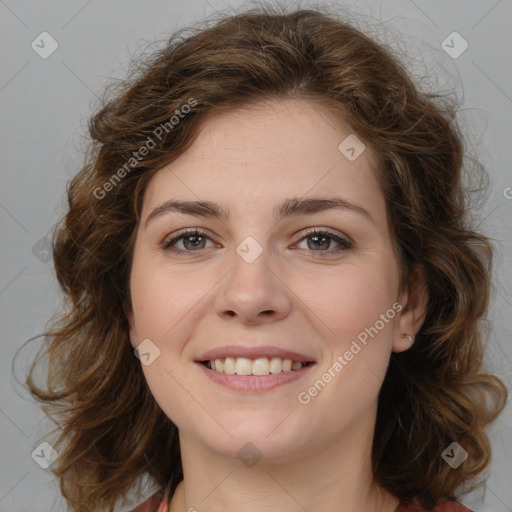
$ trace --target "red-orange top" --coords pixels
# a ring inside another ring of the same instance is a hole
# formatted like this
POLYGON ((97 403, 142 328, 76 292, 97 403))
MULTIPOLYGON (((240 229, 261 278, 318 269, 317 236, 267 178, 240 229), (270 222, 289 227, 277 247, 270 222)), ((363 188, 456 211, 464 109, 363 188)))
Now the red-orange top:
MULTIPOLYGON (((472 512, 471 510, 464 506, 456 502, 446 502, 435 507, 431 512, 472 512)), ((413 503, 413 504, 406 505, 402 504, 397 508, 396 512, 425 512, 425 509, 421 507, 417 504, 413 503)))

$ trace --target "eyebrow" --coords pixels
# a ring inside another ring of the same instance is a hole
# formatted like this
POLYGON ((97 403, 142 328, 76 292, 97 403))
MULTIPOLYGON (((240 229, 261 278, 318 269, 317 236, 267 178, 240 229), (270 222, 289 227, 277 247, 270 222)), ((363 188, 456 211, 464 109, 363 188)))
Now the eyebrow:
MULTIPOLYGON (((337 209, 349 210, 360 214, 366 217, 375 224, 375 221, 367 210, 349 200, 336 197, 332 198, 304 198, 298 199, 294 198, 285 200, 274 208, 273 215, 275 221, 277 222, 286 217, 301 215, 312 214, 328 210, 337 209)), ((174 212, 201 217, 208 217, 217 218, 227 222, 230 215, 230 209, 216 203, 208 201, 187 201, 169 200, 154 209, 148 216, 145 222, 145 228, 151 220, 161 216, 170 212, 174 212)))

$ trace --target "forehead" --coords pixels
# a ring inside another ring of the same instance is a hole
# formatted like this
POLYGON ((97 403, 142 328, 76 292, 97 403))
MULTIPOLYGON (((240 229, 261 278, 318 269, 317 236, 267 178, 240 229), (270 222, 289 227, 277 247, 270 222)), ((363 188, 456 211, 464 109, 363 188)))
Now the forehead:
POLYGON ((204 122, 194 143, 179 158, 157 172, 151 179, 146 190, 143 215, 147 215, 147 210, 171 198, 211 200, 253 209, 257 201, 259 210, 279 197, 297 197, 340 194, 350 199, 373 203, 376 207, 383 206, 383 196, 374 174, 374 160, 367 145, 365 150, 348 126, 338 121, 318 102, 302 100, 274 100, 259 103, 243 109, 215 114, 204 122), (357 158, 349 159, 344 151, 353 147, 357 158))

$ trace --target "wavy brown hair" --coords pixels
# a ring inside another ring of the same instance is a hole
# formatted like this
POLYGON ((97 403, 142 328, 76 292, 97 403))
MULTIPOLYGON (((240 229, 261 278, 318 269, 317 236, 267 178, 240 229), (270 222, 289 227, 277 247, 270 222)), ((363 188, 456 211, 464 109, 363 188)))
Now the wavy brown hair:
POLYGON ((64 309, 50 321, 45 332, 44 357, 37 353, 25 383, 58 427, 58 439, 53 443, 60 455, 51 468, 68 503, 75 512, 112 511, 140 477, 147 474, 159 485, 174 490, 182 475, 177 430, 152 397, 129 340, 127 314, 131 307, 129 292, 130 265, 145 186, 156 171, 176 159, 190 147, 207 117, 269 99, 301 98, 316 102, 351 127, 378 158, 377 177, 384 193, 403 287, 414 267, 423 267, 430 296, 424 322, 411 349, 393 354, 380 394, 372 457, 375 480, 404 503, 417 500, 427 509, 444 500, 456 499, 489 463, 491 449, 485 426, 501 412, 506 401, 506 389, 499 379, 482 371, 492 258, 490 241, 470 226, 468 190, 464 183, 466 159, 454 103, 438 95, 419 91, 394 53, 326 10, 287 11, 266 7, 226 17, 204 27, 178 32, 162 48, 135 62, 129 79, 110 86, 89 125, 91 140, 83 167, 67 186, 69 209, 52 233, 56 278, 66 297, 64 309), (440 455, 455 440, 470 454, 458 469, 452 469, 440 455), (48 373, 45 387, 35 384, 33 371, 44 360, 48 373), (179 122, 169 120, 178 114, 179 122))

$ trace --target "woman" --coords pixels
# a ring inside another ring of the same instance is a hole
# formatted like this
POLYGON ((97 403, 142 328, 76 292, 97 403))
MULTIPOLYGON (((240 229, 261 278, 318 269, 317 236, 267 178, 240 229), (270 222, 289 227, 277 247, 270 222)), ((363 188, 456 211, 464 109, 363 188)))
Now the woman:
POLYGON ((27 385, 60 427, 54 470, 63 494, 75 511, 112 510, 142 475, 148 473, 162 489, 135 511, 328 510, 347 511, 465 511, 456 498, 490 462, 490 445, 485 429, 506 404, 506 389, 497 377, 482 373, 483 347, 482 319, 488 307, 491 247, 486 238, 469 227, 462 172, 464 158, 453 107, 417 90, 399 62, 386 49, 335 17, 314 11, 280 13, 266 9, 236 15, 186 37, 178 34, 111 97, 89 125, 93 142, 88 162, 69 185, 69 210, 54 235, 54 259, 59 283, 69 299, 69 308, 48 330, 49 389, 38 387, 29 374, 27 385))

